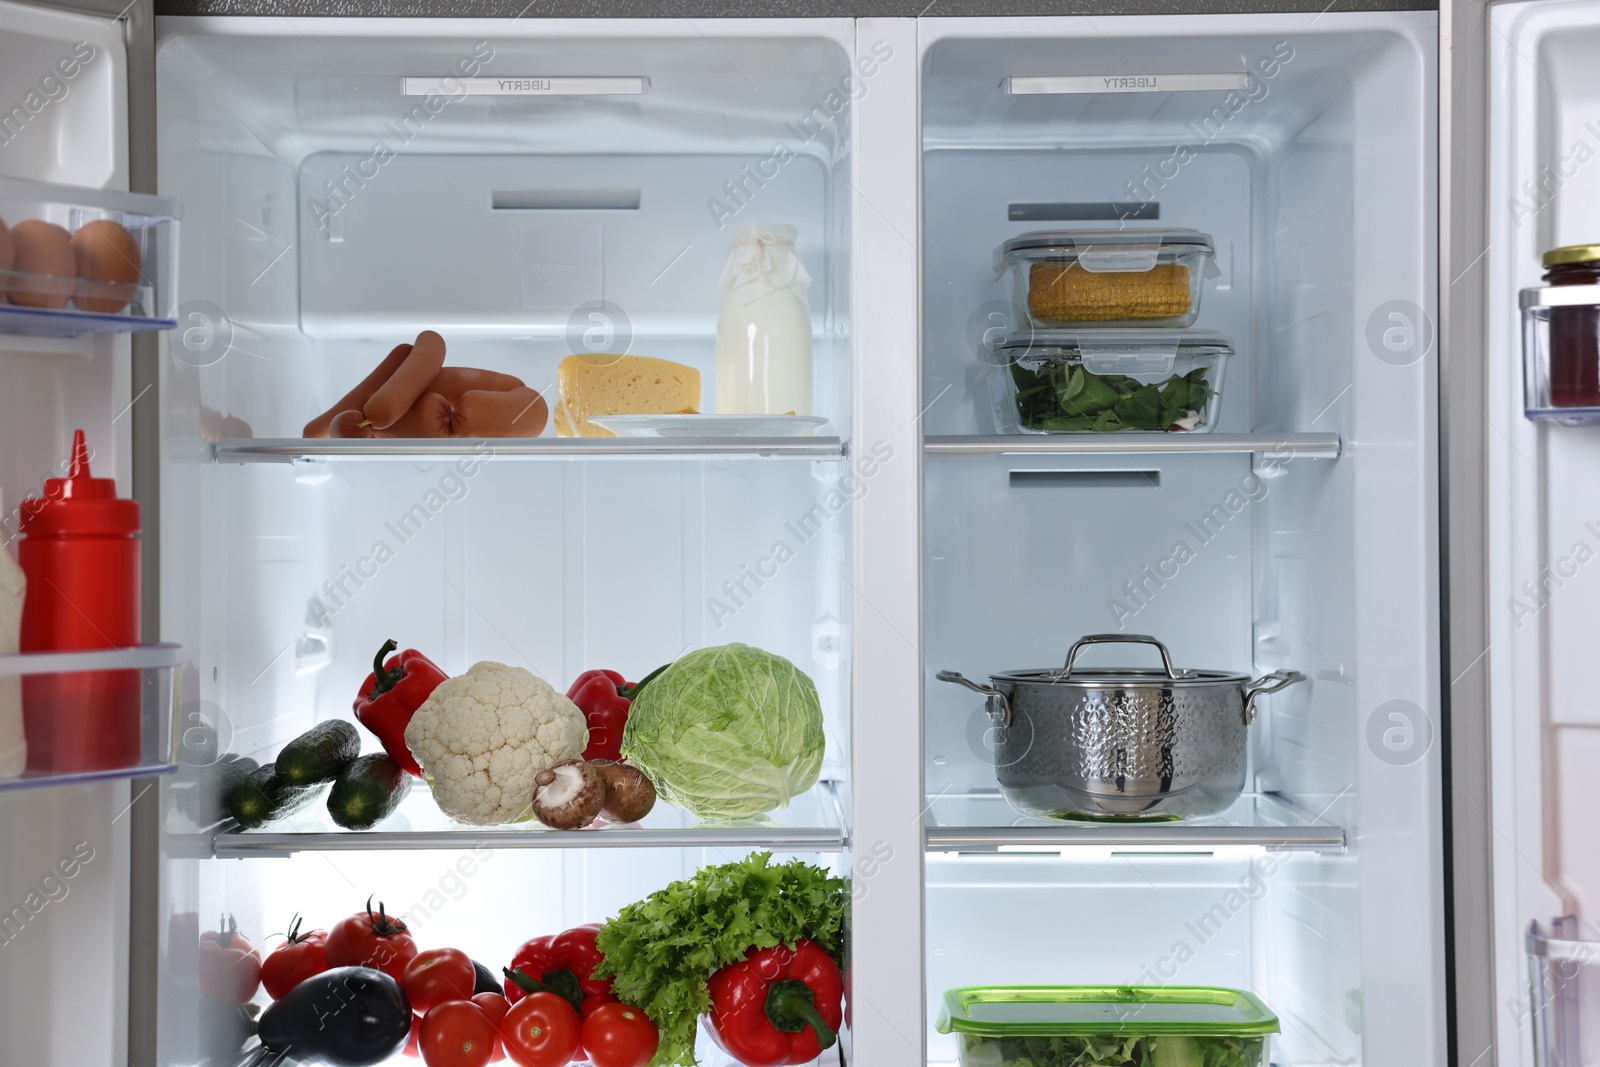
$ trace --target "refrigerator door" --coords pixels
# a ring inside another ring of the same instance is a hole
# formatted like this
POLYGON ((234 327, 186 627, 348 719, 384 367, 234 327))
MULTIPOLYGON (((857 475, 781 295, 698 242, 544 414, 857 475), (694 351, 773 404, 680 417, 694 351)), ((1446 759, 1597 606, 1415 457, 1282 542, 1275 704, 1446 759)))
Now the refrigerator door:
MULTIPOLYGON (((130 910, 131 869, 136 864, 133 826, 153 804, 152 781, 120 781, 4 792, 0 803, 0 943, 5 949, 0 980, 8 992, 0 1011, 6 1063, 139 1064, 137 981, 129 982, 130 948, 141 926, 130 910)), ((136 96, 153 59, 150 4, 117 0, 19 4, 0 2, 0 177, 103 190, 148 190, 154 183, 146 156, 130 148, 130 91, 136 96)), ((91 332, 72 339, 0 334, 0 496, 6 509, 6 538, 14 532, 15 506, 61 464, 74 428, 83 428, 95 445, 95 472, 116 477, 122 496, 131 490, 133 426, 145 417, 131 402, 130 341, 123 335, 91 332)))
POLYGON ((1552 361, 1594 373, 1594 320, 1599 298, 1545 277, 1552 248, 1590 244, 1600 232, 1600 170, 1591 162, 1600 150, 1600 75, 1592 61, 1600 41, 1600 4, 1532 2, 1495 6, 1488 43, 1487 349, 1484 418, 1493 430, 1487 437, 1487 648, 1493 837, 1494 959, 1497 1051, 1499 1064, 1578 1064, 1600 1055, 1600 978, 1589 965, 1600 956, 1600 862, 1593 847, 1594 763, 1600 756, 1600 716, 1593 698, 1593 651, 1600 614, 1600 578, 1592 564, 1600 543, 1594 500, 1600 465, 1591 409, 1565 404, 1561 389, 1553 397, 1557 418, 1535 417, 1538 397, 1524 392, 1524 353, 1550 341, 1552 361))

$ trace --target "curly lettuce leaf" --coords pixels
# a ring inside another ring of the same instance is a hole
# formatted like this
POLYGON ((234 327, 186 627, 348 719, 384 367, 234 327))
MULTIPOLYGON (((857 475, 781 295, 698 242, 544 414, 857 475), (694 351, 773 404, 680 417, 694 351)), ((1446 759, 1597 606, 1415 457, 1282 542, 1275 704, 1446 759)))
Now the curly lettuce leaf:
POLYGON ((1038 1037, 1006 1037, 998 1040, 968 1036, 964 1039, 962 1062, 969 1067, 1261 1067, 1265 1038, 1228 1036, 1155 1036, 1108 1033, 1104 1034, 1038 1037))
POLYGON ((613 991, 623 1002, 640 1007, 660 1028, 660 1044, 651 1067, 690 1067, 696 1063, 694 1047, 698 1017, 712 1008, 706 982, 715 970, 744 958, 750 948, 793 944, 804 936, 843 962, 848 882, 800 859, 772 866, 770 852, 757 852, 738 862, 706 867, 623 909, 603 926, 596 943, 605 958, 594 976, 614 978, 613 991))

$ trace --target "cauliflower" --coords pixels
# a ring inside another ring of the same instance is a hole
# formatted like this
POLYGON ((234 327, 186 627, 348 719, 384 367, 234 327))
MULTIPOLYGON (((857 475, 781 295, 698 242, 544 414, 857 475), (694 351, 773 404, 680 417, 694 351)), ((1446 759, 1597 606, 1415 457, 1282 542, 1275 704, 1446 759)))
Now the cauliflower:
POLYGON ((439 684, 412 717, 405 731, 405 741, 422 768, 438 805, 449 816, 463 823, 486 825, 530 819, 536 775, 564 761, 580 759, 589 739, 585 716, 567 697, 526 669, 485 661, 439 684))

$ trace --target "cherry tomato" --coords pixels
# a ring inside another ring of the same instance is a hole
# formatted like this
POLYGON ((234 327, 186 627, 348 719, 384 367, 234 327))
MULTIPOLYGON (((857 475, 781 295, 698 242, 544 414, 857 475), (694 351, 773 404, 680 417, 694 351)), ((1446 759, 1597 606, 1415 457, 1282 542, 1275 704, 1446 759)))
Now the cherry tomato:
POLYGON ((484 1012, 472 1001, 463 999, 443 1002, 433 1007, 423 1016, 420 1043, 423 1061, 429 1067, 484 1067, 492 1058, 497 1039, 496 1029, 484 1012))
POLYGON ((371 898, 366 909, 340 921, 329 933, 326 945, 326 962, 329 969, 342 966, 364 966, 377 968, 398 981, 402 980, 406 966, 417 953, 417 948, 403 921, 386 915, 381 901, 376 915, 371 911, 371 898))
POLYGON ((465 1001, 471 997, 476 983, 476 977, 471 959, 458 949, 439 948, 418 953, 406 964, 400 981, 414 1012, 425 1014, 437 1005, 450 1001, 465 1001))
POLYGON ((219 920, 219 930, 201 933, 196 977, 200 988, 214 998, 240 1004, 250 1002, 260 984, 261 958, 245 938, 238 934, 236 922, 230 914, 219 920))
POLYGON ((510 1008, 501 1025, 501 1035, 507 1056, 519 1067, 561 1067, 572 1059, 580 1044, 580 1025, 578 1015, 569 1002, 554 993, 536 992, 527 995, 510 1008))
POLYGON ((326 957, 327 931, 314 930, 300 934, 301 917, 296 915, 287 934, 285 943, 268 955, 262 964, 260 973, 261 983, 270 997, 276 1000, 302 981, 328 969, 326 957))
POLYGON ((477 1004, 496 1029, 496 1041, 494 1053, 491 1058, 491 1062, 497 1062, 505 1059, 504 1045, 499 1035, 500 1027, 510 1007, 508 1000, 501 994, 496 992, 485 992, 476 994, 471 998, 473 1003, 477 1004))
POLYGON ((658 1028, 642 1010, 622 1003, 608 1003, 600 1006, 581 1023, 581 1041, 584 1052, 595 1067, 644 1067, 656 1052, 659 1042, 658 1028))

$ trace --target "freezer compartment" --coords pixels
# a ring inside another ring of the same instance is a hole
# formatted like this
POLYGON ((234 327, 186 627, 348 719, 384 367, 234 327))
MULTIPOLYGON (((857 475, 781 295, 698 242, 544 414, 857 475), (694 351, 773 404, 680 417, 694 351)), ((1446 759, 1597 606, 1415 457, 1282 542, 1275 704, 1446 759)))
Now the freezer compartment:
POLYGON ((175 325, 179 204, 170 198, 0 177, 0 332, 69 337, 92 331, 122 332, 167 329, 175 325))
MULTIPOLYGON (((175 769, 181 735, 175 677, 183 651, 173 644, 152 644, 137 647, 89 651, 14 654, 0 656, 0 791, 171 773, 175 769)), ((183 735, 188 742, 196 742, 194 735, 183 735)))
POLYGON ((158 61, 161 109, 164 180, 205 223, 186 232, 184 292, 222 326, 216 336, 175 337, 168 346, 177 363, 199 368, 203 404, 244 421, 253 436, 288 437, 338 401, 396 345, 435 329, 447 344, 446 368, 472 367, 513 375, 558 410, 557 365, 570 354, 651 356, 684 364, 701 376, 699 397, 666 399, 645 414, 716 410, 718 284, 738 227, 755 222, 795 227, 797 257, 808 273, 812 409, 839 436, 849 436, 850 114, 864 89, 848 21, 736 24, 708 31, 612 23, 519 24, 527 35, 441 36, 423 23, 381 36, 344 27, 310 34, 209 20, 167 20, 158 61))

